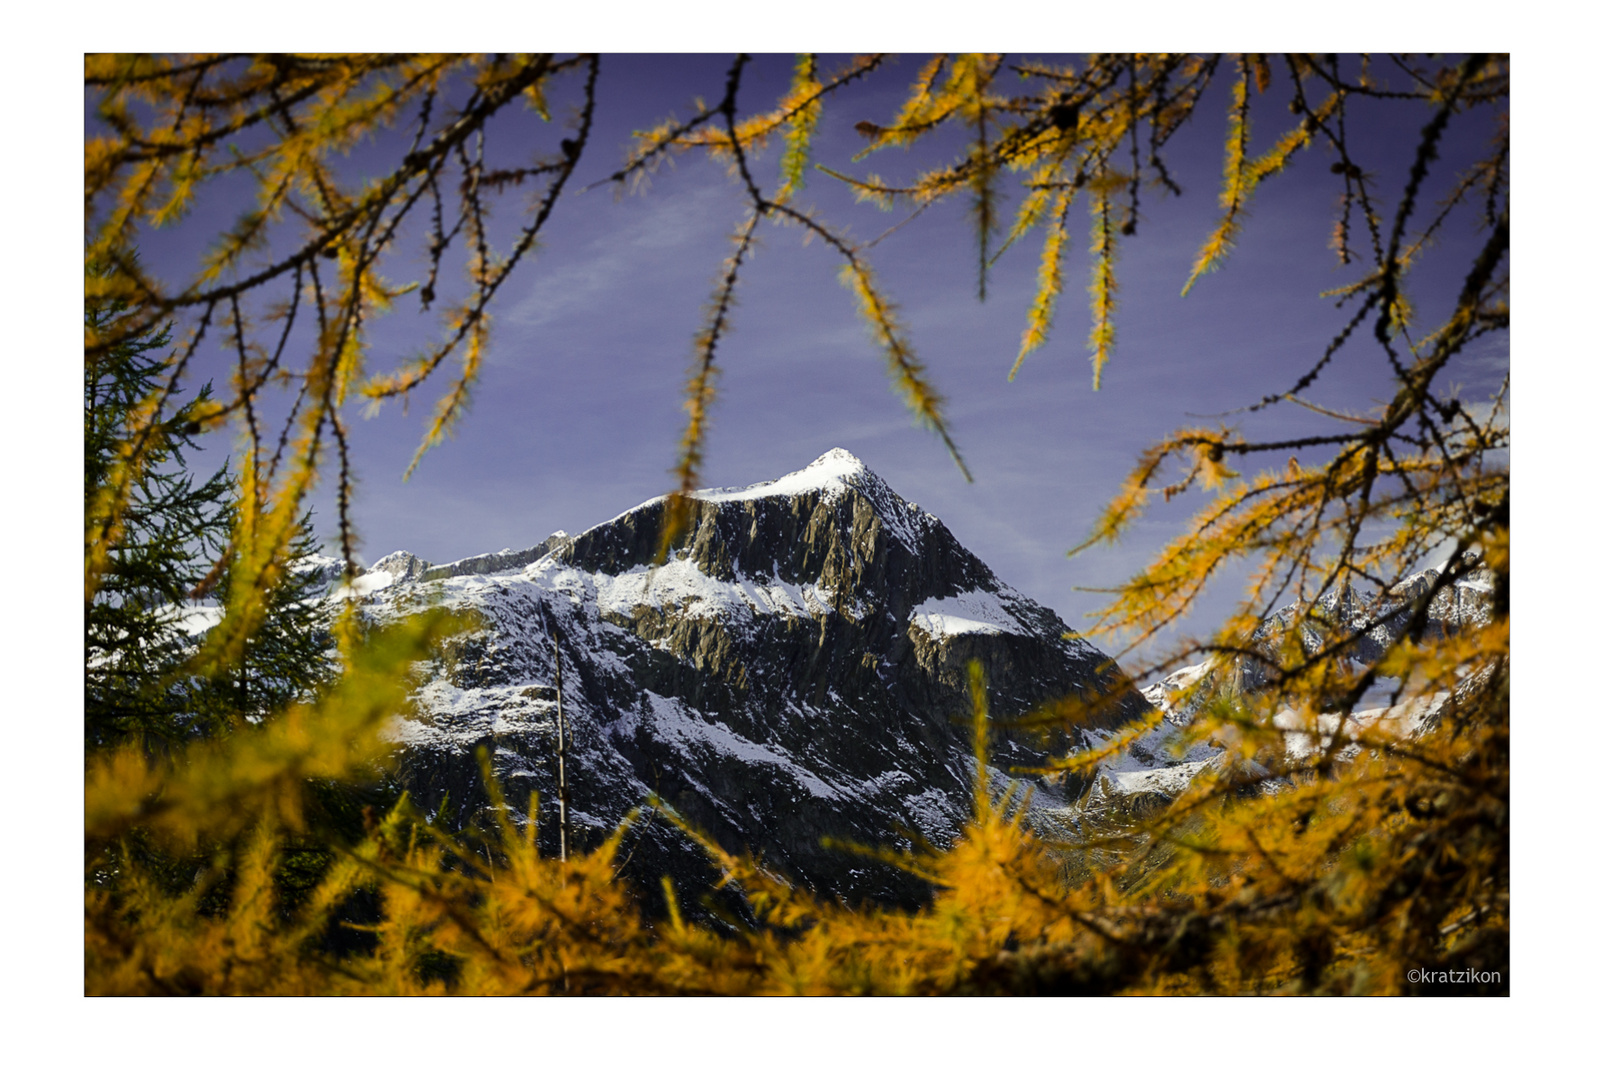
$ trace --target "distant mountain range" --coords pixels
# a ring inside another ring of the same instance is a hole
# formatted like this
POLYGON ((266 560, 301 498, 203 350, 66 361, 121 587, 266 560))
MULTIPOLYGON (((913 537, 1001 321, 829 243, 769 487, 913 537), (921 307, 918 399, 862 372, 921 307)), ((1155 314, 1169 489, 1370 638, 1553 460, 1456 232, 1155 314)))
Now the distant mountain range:
MULTIPOLYGON (((1141 689, 1146 699, 1165 716, 1155 728, 1100 765, 1069 817, 1105 817, 1109 811, 1150 812, 1177 796, 1202 770, 1223 768, 1229 760, 1226 751, 1205 742, 1183 747, 1180 732, 1211 699, 1221 695, 1239 696, 1263 687, 1269 675, 1265 663, 1247 659, 1222 668, 1212 660, 1183 668, 1141 689)), ((1432 568, 1398 582, 1382 600, 1354 588, 1336 587, 1314 605, 1289 604, 1270 616, 1254 634, 1256 652, 1277 660, 1276 644, 1286 630, 1298 627, 1306 651, 1315 653, 1325 642, 1360 635, 1343 662, 1357 672, 1374 663, 1408 630, 1415 611, 1426 611, 1425 637, 1462 633, 1491 621, 1494 593, 1493 577, 1472 553, 1462 556, 1466 569, 1455 583, 1436 587, 1441 574, 1432 568)), ((1400 689, 1376 679, 1363 708, 1337 719, 1346 735, 1378 722, 1390 725, 1404 737, 1421 734, 1449 709, 1449 694, 1388 696, 1400 689)), ((1285 736, 1290 761, 1305 758, 1318 750, 1321 738, 1298 731, 1285 736)), ((1483 671, 1461 681, 1458 693, 1468 693, 1483 683, 1483 671)), ((1272 722, 1287 729, 1299 719, 1286 707, 1272 722)), ((1264 792, 1282 781, 1259 778, 1256 785, 1264 792)), ((1081 742, 1097 738, 1096 734, 1081 732, 1081 742)))

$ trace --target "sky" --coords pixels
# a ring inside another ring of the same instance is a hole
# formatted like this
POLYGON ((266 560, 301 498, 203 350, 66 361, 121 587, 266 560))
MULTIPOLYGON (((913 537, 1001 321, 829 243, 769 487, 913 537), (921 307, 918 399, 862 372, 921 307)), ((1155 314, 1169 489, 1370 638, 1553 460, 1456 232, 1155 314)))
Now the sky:
MULTIPOLYGON (((1050 340, 1008 381, 1034 287, 1040 235, 1034 232, 993 266, 987 300, 976 298, 975 242, 964 202, 937 204, 885 237, 870 253, 880 284, 898 304, 974 479, 967 483, 936 436, 916 426, 889 386, 882 357, 838 277, 838 256, 793 228, 768 226, 743 271, 738 305, 718 354, 722 373, 703 479, 712 487, 772 480, 838 445, 856 454, 903 496, 935 514, 1003 579, 1083 630, 1104 598, 1091 590, 1121 583, 1178 532, 1197 499, 1155 508, 1122 544, 1069 556, 1144 447, 1180 426, 1231 423, 1253 439, 1321 431, 1321 418, 1294 407, 1216 418, 1286 388, 1317 359, 1345 316, 1319 294, 1364 273, 1365 260, 1340 269, 1328 243, 1341 183, 1320 145, 1259 189, 1233 256, 1180 297, 1194 255, 1216 222, 1228 84, 1223 80, 1164 154, 1182 196, 1144 190, 1142 224, 1120 247, 1117 349, 1097 392, 1091 386, 1085 221, 1079 220, 1050 340)), ((668 489, 682 425, 682 388, 707 298, 745 208, 743 191, 720 164, 691 154, 632 194, 586 185, 615 171, 633 131, 722 96, 727 55, 609 55, 602 64, 599 113, 580 168, 532 255, 505 286, 493 310, 493 345, 466 420, 403 481, 430 406, 447 384, 367 420, 351 410, 362 563, 403 548, 436 563, 536 542, 557 529, 576 533, 668 489)), ((887 121, 904 98, 921 58, 905 56, 832 99, 821 120, 812 159, 833 169, 903 180, 949 157, 962 133, 852 162, 858 120, 887 121)), ((1348 139, 1392 214, 1428 110, 1404 104, 1353 111, 1348 139)), ((1363 330, 1312 390, 1313 399, 1337 409, 1367 410, 1392 394, 1390 371, 1363 330)), ((239 211, 227 192, 203 201, 184 225, 142 238, 144 262, 175 283, 195 264, 200 242, 239 211)), ((910 214, 856 203, 840 181, 813 171, 800 201, 861 242, 879 236, 910 214)), ((1414 292, 1420 325, 1448 312, 1477 241, 1462 234, 1425 256, 1414 292)), ((439 331, 410 298, 372 332, 369 368, 382 371, 439 331)), ((561 138, 560 126, 516 115, 497 121, 486 142, 494 159, 517 164, 561 138)), ((1422 199, 1432 204, 1483 144, 1490 119, 1481 113, 1455 122, 1422 199)), ((1454 386, 1464 400, 1483 400, 1507 372, 1505 335, 1455 363, 1454 386)), ((744 72, 742 110, 766 109, 787 86, 789 57, 762 55, 744 72)), ((1177 632, 1207 632, 1228 612, 1244 580, 1230 573, 1177 632)), ((1291 121, 1277 86, 1256 107, 1256 154, 1291 121)), ((398 282, 421 276, 421 235, 406 237, 391 268, 398 282)), ((358 174, 381 170, 388 146, 361 149, 348 165, 358 174)), ((317 528, 330 540, 337 523, 329 487, 316 498, 317 528)), ((201 370, 223 383, 228 355, 220 349, 201 370)), ((208 461, 232 450, 235 435, 210 442, 208 461)), ((577 84, 563 83, 554 104, 565 110, 577 84)), ((1009 219, 1019 194, 1008 184, 1001 215, 1009 219)), ((774 177, 774 149, 756 169, 774 177)))

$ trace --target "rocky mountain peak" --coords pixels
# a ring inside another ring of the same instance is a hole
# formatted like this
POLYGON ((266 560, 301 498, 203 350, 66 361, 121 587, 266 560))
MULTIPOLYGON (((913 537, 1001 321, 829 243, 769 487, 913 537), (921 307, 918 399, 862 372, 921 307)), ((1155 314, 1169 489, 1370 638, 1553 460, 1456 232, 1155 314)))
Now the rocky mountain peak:
MULTIPOLYGON (((707 489, 694 493, 694 512, 688 527, 668 555, 670 561, 689 563, 706 576, 721 581, 781 581, 794 586, 815 586, 835 599, 834 606, 853 613, 881 606, 902 619, 919 601, 997 586, 990 569, 959 544, 938 518, 905 501, 851 452, 837 447, 800 470, 777 479, 744 487, 707 489)), ((666 501, 661 496, 581 534, 556 551, 557 562, 596 572, 620 574, 656 563, 666 501)))
POLYGON ((707 501, 727 501, 783 495, 794 495, 813 490, 835 493, 843 487, 876 484, 887 488, 886 484, 854 454, 840 447, 835 447, 818 457, 803 469, 788 474, 773 481, 765 481, 742 487, 705 489, 696 493, 695 497, 707 501))
POLYGON ((418 577, 431 566, 428 562, 407 551, 398 550, 376 561, 369 569, 368 574, 387 573, 392 574, 394 579, 401 581, 418 577))
POLYGON ((817 458, 806 467, 773 480, 740 487, 704 489, 694 493, 695 500, 709 504, 748 503, 763 500, 797 500, 809 496, 819 497, 823 502, 837 502, 853 492, 866 500, 882 519, 882 524, 898 536, 910 538, 938 520, 915 505, 902 500, 879 475, 867 467, 857 456, 845 449, 835 447, 817 458))
MULTIPOLYGON (((465 821, 484 797, 475 752, 486 749, 511 806, 524 807, 531 790, 552 806, 559 703, 571 734, 569 786, 579 842, 602 836, 649 793, 659 796, 732 850, 751 849, 797 880, 853 898, 920 900, 922 883, 821 846, 825 835, 892 847, 908 832, 944 843, 969 810, 974 775, 966 668, 975 660, 985 669, 993 714, 1010 716, 1059 697, 1092 700, 1096 727, 1114 727, 1147 710, 1108 657, 1070 632, 1057 615, 1002 583, 938 518, 905 501, 853 454, 839 447, 773 482, 697 492, 687 528, 659 561, 666 500, 658 497, 572 537, 559 533, 524 551, 504 551, 422 569, 409 556, 393 555, 362 596, 374 618, 389 620, 427 603, 476 612, 478 626, 436 662, 416 700, 418 713, 398 726, 401 774, 415 795, 465 821)), ((713 870, 677 831, 649 824, 627 874, 655 897, 664 872, 696 895, 713 870)), ((998 739, 991 758, 1000 785, 1015 783, 1008 770, 1064 750, 1020 736, 998 739)), ((1065 806, 1073 794, 1042 787, 1030 789, 1037 808, 1065 806)))

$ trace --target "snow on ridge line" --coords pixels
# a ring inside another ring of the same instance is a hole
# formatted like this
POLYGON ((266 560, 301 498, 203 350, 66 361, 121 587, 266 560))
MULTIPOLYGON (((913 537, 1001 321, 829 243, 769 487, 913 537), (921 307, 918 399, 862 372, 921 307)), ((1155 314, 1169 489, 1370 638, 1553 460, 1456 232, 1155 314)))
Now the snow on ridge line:
POLYGON ((784 475, 776 480, 740 487, 702 489, 693 493, 694 498, 708 502, 743 501, 774 496, 796 496, 819 490, 836 490, 854 478, 870 471, 854 454, 842 448, 834 448, 820 456, 803 469, 784 475))
MULTIPOLYGON (((696 490, 690 497, 708 503, 743 502, 772 497, 791 497, 819 491, 837 495, 863 479, 876 483, 860 486, 861 490, 876 502, 883 519, 897 537, 914 550, 919 539, 916 523, 906 513, 937 523, 939 519, 914 503, 907 503, 857 457, 843 448, 835 447, 817 458, 806 467, 776 479, 739 487, 719 487, 696 490)), ((670 495, 661 493, 573 535, 573 539, 622 522, 637 514, 662 504, 670 495)))
MULTIPOLYGON (((836 492, 847 486, 849 481, 863 474, 873 475, 859 459, 842 448, 834 448, 816 459, 806 468, 789 473, 777 479, 739 487, 721 487, 700 489, 691 493, 691 498, 709 503, 740 502, 775 496, 796 496, 820 490, 836 492)), ((659 494, 581 532, 581 536, 600 528, 620 522, 640 512, 662 504, 669 494, 659 494)))
POLYGON ((939 518, 901 497, 877 474, 852 453, 840 447, 836 447, 817 458, 806 467, 775 480, 747 486, 705 489, 693 493, 694 498, 711 503, 745 502, 776 497, 796 497, 810 494, 839 495, 852 489, 857 490, 871 502, 892 536, 914 553, 919 552, 930 523, 939 525, 939 518))
MULTIPOLYGON (((567 565, 532 566, 526 570, 526 579, 542 586, 577 594, 596 604, 601 611, 632 617, 641 606, 662 610, 683 609, 686 614, 700 616, 720 615, 812 617, 839 611, 836 595, 816 583, 794 584, 777 577, 768 578, 744 576, 733 582, 711 577, 688 558, 671 558, 663 567, 639 566, 617 574, 584 571, 567 565)), ((859 601, 846 605, 851 616, 858 619, 865 613, 859 601)))

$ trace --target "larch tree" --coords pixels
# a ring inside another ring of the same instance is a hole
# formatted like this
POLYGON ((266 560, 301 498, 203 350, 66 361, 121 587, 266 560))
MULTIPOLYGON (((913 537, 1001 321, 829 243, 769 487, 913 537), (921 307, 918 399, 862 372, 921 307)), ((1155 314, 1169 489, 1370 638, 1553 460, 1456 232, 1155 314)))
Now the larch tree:
MULTIPOLYGON (((1442 389, 1460 354, 1508 328, 1508 57, 1100 54, 1068 67, 974 54, 925 58, 897 115, 857 126, 873 154, 964 131, 947 162, 904 180, 838 175, 859 198, 916 208, 961 198, 973 225, 981 295, 999 250, 1042 236, 1035 294, 1009 377, 1047 342, 1082 213, 1088 220, 1089 360, 1098 387, 1117 349, 1118 260, 1138 230, 1143 189, 1178 190, 1167 163, 1176 133, 1225 103, 1225 166, 1216 223, 1189 270, 1188 290, 1232 252, 1261 186, 1317 147, 1344 185, 1331 250, 1355 274, 1334 298, 1344 323, 1313 359, 1249 410, 1304 407, 1322 421, 1314 435, 1251 442, 1236 425, 1185 428, 1148 447, 1085 543, 1117 541, 1151 501, 1207 493, 1182 535, 1111 595, 1097 626, 1134 644, 1172 627, 1224 568, 1253 572, 1244 602, 1220 631, 1195 645, 1212 664, 1178 704, 1197 705, 1183 738, 1216 741, 1229 755, 1160 813, 1081 838, 1087 872, 1077 881, 985 786, 957 845, 907 861, 940 892, 923 913, 852 912, 789 889, 767 871, 715 849, 716 863, 748 892, 768 930, 722 939, 681 919, 642 927, 612 876, 615 845, 550 863, 504 818, 493 849, 442 834, 403 801, 342 858, 283 929, 230 936, 268 911, 277 829, 302 822, 297 781, 358 770, 389 713, 403 707, 410 661, 452 629, 440 618, 367 639, 342 622, 335 636, 347 672, 332 693, 184 765, 108 750, 87 759, 86 833, 107 844, 136 826, 192 844, 203 820, 239 836, 243 869, 229 912, 205 925, 183 902, 87 892, 87 986, 109 991, 421 989, 429 972, 457 990, 517 992, 1404 991, 1411 967, 1506 966, 1508 917, 1508 428, 1505 379, 1492 407, 1466 407, 1442 389), (1390 101, 1427 110, 1404 175, 1382 190, 1354 150, 1355 113, 1390 101), (364 885, 382 897, 374 950, 339 977, 300 959, 343 898, 364 885), (1369 337, 1393 387, 1388 404, 1357 414, 1314 404, 1307 393, 1356 335, 1369 337), (1471 252, 1442 317, 1418 323, 1411 290, 1440 240, 1471 252), (1434 165, 1462 113, 1493 115, 1493 131, 1437 200, 1434 165), (1474 572, 1490 575, 1493 601, 1480 624, 1460 633, 1437 606, 1474 572), (1416 733, 1358 705, 1393 686, 1404 699, 1444 703, 1416 733), (1271 146, 1254 148, 1253 108, 1265 94, 1284 96, 1294 121, 1271 146), (1327 619, 1353 588, 1370 598, 1369 618, 1327 619), (1021 192, 1004 223, 1001 196, 1021 192)), ((600 61, 593 54, 488 56, 88 56, 85 75, 98 126, 85 146, 86 275, 86 372, 176 324, 177 345, 123 421, 131 435, 86 494, 85 597, 101 588, 178 414, 201 431, 238 421, 246 442, 223 621, 195 663, 228 666, 258 630, 283 579, 322 456, 336 455, 339 534, 352 572, 348 406, 442 387, 419 457, 464 413, 492 336, 490 303, 536 243, 597 128, 600 61), (170 289, 126 256, 146 230, 179 221, 206 186, 230 179, 252 193, 190 280, 170 289), (443 312, 444 334, 389 371, 368 365, 367 328, 406 296, 443 312), (547 122, 567 99, 571 120, 540 127, 527 167, 487 165, 493 117, 524 109, 547 122), (201 345, 213 335, 234 355, 228 394, 183 407, 201 345), (370 179, 352 180, 335 159, 364 140, 391 134, 399 152, 370 179), (429 236, 418 285, 391 285, 379 269, 407 234, 429 236), (292 388, 292 406, 274 423, 263 408, 271 386, 292 388), (459 284, 444 265, 454 242, 468 250, 459 284), (525 190, 530 198, 517 218, 496 210, 525 190)), ((732 61, 716 101, 639 134, 609 184, 647 183, 660 161, 696 149, 720 161, 744 193, 746 208, 697 334, 665 545, 687 526, 685 495, 699 486, 721 351, 747 256, 768 224, 830 248, 903 404, 967 473, 936 390, 861 245, 799 199, 823 106, 896 58, 873 54, 833 66, 802 56, 773 108, 746 116, 738 104, 750 57, 732 61)), ((1089 770, 1146 730, 1133 726, 1105 745, 1051 761, 1053 775, 1089 770)), ((1007 725, 1084 725, 1085 710, 1060 703, 1007 725)))

